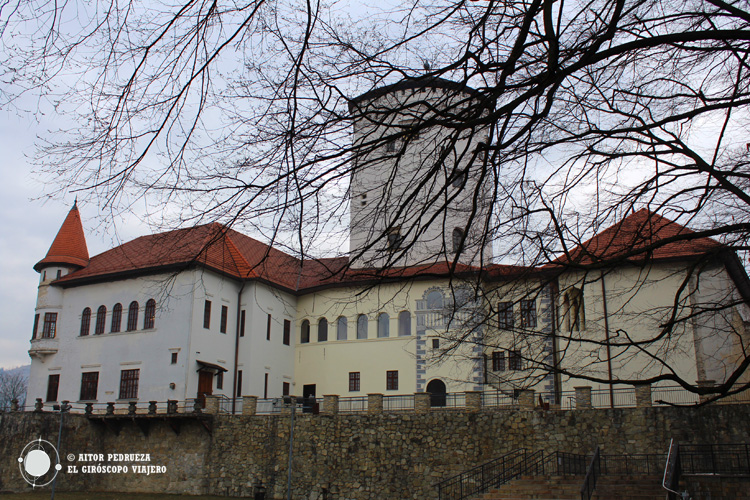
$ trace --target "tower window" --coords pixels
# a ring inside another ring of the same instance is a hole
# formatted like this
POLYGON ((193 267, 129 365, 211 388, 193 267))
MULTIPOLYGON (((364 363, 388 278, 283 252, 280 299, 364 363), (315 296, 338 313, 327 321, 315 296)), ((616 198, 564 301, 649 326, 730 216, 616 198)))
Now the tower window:
POLYGON ((384 338, 389 337, 389 318, 390 320, 388 313, 383 312, 378 315, 377 334, 378 338, 384 338))
POLYGON ((291 321, 287 319, 284 320, 283 340, 283 344, 288 346, 289 344, 290 346, 290 339, 291 321))
POLYGON ((368 339, 368 319, 366 315, 360 314, 357 319, 357 339, 368 339))
POLYGON ((399 227, 389 229, 387 236, 387 240, 388 250, 392 251, 400 248, 403 239, 399 227))
POLYGON ((121 370, 121 377, 119 399, 136 399, 138 396, 139 369, 133 369, 129 370, 121 370))
POLYGON ((452 251, 454 254, 458 254, 461 248, 464 237, 464 233, 462 229, 458 228, 454 228, 452 235, 452 251))
POLYGON ((42 338, 54 338, 56 334, 56 327, 57 313, 47 312, 44 317, 44 322, 43 327, 42 338))

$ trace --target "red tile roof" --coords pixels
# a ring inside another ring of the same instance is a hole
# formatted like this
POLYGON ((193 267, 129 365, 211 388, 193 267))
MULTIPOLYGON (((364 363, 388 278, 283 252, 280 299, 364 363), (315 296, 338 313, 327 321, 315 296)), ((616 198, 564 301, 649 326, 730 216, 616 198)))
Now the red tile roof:
POLYGON ((572 263, 580 265, 588 265, 605 262, 628 261, 640 262, 658 260, 692 259, 721 251, 725 246, 711 238, 699 236, 691 230, 644 208, 628 216, 618 223, 606 229, 581 245, 577 246, 566 256, 562 256, 554 260, 551 266, 566 265, 572 263))
POLYGON ((89 256, 87 246, 79 212, 76 204, 74 204, 63 223, 57 235, 47 253, 45 258, 35 264, 34 269, 39 273, 45 266, 58 265, 71 265, 81 267, 87 266, 89 262, 89 256))
MULTIPOLYGON (((204 225, 141 237, 93 257, 87 266, 55 281, 62 286, 82 284, 95 280, 113 279, 151 272, 162 272, 168 269, 177 270, 198 264, 237 279, 254 279, 261 280, 294 293, 311 291, 321 287, 356 285, 408 279, 423 279, 476 274, 483 270, 486 278, 492 280, 514 279, 543 269, 494 264, 480 268, 459 264, 453 270, 448 262, 416 266, 382 269, 351 269, 347 257, 301 260, 243 234, 217 223, 204 225)), ((694 257, 723 247, 719 243, 708 238, 689 238, 693 232, 677 224, 646 210, 641 210, 602 232, 570 253, 570 261, 580 264, 587 264, 613 258, 643 259, 648 252, 654 258, 677 258, 694 257), (655 244, 666 237, 679 239, 661 246, 655 244)), ((560 257, 551 266, 568 262, 567 257, 560 257)))

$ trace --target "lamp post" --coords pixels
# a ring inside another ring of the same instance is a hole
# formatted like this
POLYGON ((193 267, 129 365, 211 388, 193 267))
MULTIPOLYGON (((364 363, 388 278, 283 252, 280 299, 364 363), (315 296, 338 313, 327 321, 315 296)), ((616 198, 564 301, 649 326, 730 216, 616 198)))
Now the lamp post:
POLYGON ((284 406, 289 407, 291 415, 290 420, 290 436, 289 443, 288 466, 287 496, 287 500, 291 500, 291 491, 293 463, 293 453, 294 431, 295 414, 297 405, 298 403, 302 402, 302 398, 297 398, 293 396, 283 396, 283 402, 284 406))
MULTIPOLYGON (((62 401, 62 405, 54 405, 52 410, 59 411, 60 415, 60 420, 58 436, 57 445, 57 452, 58 454, 60 449, 61 443, 61 439, 63 427, 63 417, 64 413, 70 409, 69 401, 62 401)), ((52 483, 51 494, 51 500, 54 500, 55 494, 55 487, 56 485, 57 473, 54 478, 52 483)))

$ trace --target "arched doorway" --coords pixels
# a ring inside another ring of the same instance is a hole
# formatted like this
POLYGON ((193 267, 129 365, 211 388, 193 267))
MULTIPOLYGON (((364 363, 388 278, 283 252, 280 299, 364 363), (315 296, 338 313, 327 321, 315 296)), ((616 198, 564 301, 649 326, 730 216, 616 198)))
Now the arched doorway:
POLYGON ((430 393, 430 399, 432 407, 442 407, 446 406, 446 386, 442 381, 438 379, 434 379, 428 383, 426 388, 426 392, 430 393))

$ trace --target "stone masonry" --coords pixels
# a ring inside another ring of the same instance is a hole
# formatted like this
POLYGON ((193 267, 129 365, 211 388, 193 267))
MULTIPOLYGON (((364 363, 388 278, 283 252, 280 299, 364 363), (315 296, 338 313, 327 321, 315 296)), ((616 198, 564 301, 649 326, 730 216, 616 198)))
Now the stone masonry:
MULTIPOLYGON (((294 432, 293 499, 322 500, 324 489, 329 499, 368 500, 395 498, 427 499, 435 496, 434 484, 444 478, 518 448, 589 453, 599 444, 604 454, 666 452, 671 437, 683 443, 750 443, 750 405, 737 404, 687 408, 650 407, 619 409, 593 409, 560 411, 479 409, 457 410, 428 409, 421 413, 407 411, 355 414, 296 414, 294 432)), ((155 418, 147 433, 133 421, 124 422, 118 433, 81 415, 66 415, 61 451, 63 469, 57 485, 58 491, 109 491, 187 493, 252 497, 255 486, 261 483, 268 489, 267 498, 285 499, 291 415, 234 415, 219 414, 205 417, 208 429, 197 420, 184 419, 178 434, 164 421, 155 418), (166 465, 167 473, 149 475, 67 474, 66 465, 83 465, 77 458, 81 453, 150 453, 152 465, 166 465), (75 454, 76 460, 68 461, 67 454, 75 454)), ((29 491, 14 461, 28 442, 41 437, 55 444, 60 415, 45 413, 0 413, 0 457, 13 465, 0 467, 0 491, 29 491)))

